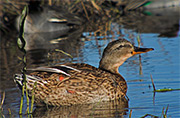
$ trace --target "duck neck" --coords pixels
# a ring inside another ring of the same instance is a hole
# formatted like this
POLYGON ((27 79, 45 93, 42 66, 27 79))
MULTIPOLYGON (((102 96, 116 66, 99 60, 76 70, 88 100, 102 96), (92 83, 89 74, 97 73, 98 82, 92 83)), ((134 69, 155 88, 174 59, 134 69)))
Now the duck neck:
POLYGON ((100 63, 99 64, 99 68, 106 71, 110 72, 114 74, 119 74, 119 73, 118 69, 121 64, 122 63, 113 63, 106 61, 105 61, 101 59, 100 63))

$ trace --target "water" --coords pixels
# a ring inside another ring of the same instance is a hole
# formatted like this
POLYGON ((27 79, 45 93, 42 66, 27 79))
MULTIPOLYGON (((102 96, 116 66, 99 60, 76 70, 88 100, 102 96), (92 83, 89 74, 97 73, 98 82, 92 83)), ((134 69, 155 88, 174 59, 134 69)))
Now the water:
MULTIPOLYGON (((93 34, 95 32, 81 32, 75 35, 68 34, 62 37, 62 40, 58 40, 47 39, 43 41, 32 40, 31 38, 27 40, 27 68, 40 66, 71 62, 78 63, 87 63, 96 67, 98 67, 100 58, 104 48, 110 41, 115 40, 119 37, 124 37, 133 43, 138 46, 137 38, 139 35, 141 42, 141 47, 146 47, 153 48, 156 50, 140 55, 142 56, 137 55, 127 60, 119 69, 119 71, 126 80, 128 85, 128 90, 127 94, 129 101, 124 100, 112 102, 99 103, 87 105, 76 105, 68 107, 52 108, 46 110, 42 108, 34 108, 33 117, 98 117, 129 117, 130 110, 132 110, 132 118, 142 117, 147 114, 155 115, 160 117, 162 113, 163 107, 168 107, 167 117, 177 118, 180 117, 180 91, 160 92, 155 92, 154 94, 150 75, 152 75, 156 89, 170 88, 175 89, 180 89, 180 69, 179 71, 180 64, 179 60, 180 54, 180 49, 179 36, 176 29, 176 35, 160 37, 159 36, 165 32, 149 32, 143 33, 142 29, 140 34, 134 30, 118 24, 118 21, 112 23, 110 29, 107 33, 107 35, 97 36, 93 34), (59 49, 64 51, 73 56, 73 60, 69 56, 59 52, 55 52, 54 49, 59 49)), ((16 86, 13 80, 13 75, 16 73, 20 73, 23 66, 20 60, 23 54, 17 47, 15 40, 17 37, 17 32, 12 32, 13 35, 5 37, 1 40, 1 72, 1 88, 0 90, 2 98, 2 93, 4 90, 6 95, 3 107, 3 113, 5 117, 18 117, 21 92, 16 86), (11 110, 11 115, 9 115, 9 110, 11 110)), ((24 106, 23 113, 26 109, 24 106)))
MULTIPOLYGON (((180 80, 179 69, 180 65, 179 60, 179 45, 180 47, 179 41, 179 37, 169 38, 162 38, 158 37, 158 34, 151 33, 147 34, 140 34, 141 40, 143 43, 143 47, 152 47, 156 50, 141 55, 142 71, 142 75, 140 75, 139 56, 137 55, 127 60, 119 69, 120 73, 125 77, 128 83, 128 90, 127 94, 130 100, 129 103, 129 109, 133 109, 132 117, 140 117, 144 114, 152 114, 157 116, 161 115, 163 107, 167 107, 169 105, 168 117, 179 117, 180 113, 180 100, 179 102, 180 95, 180 91, 174 91, 161 93, 157 93, 156 92, 154 96, 150 75, 153 77, 156 89, 171 88, 176 89, 180 88, 180 80), (138 81, 132 81, 136 79, 138 81), (170 113, 172 110, 172 114, 170 113)), ((98 67, 98 62, 94 59, 99 57, 98 53, 98 49, 94 50, 89 49, 88 58, 87 62, 94 66, 98 67)), ((88 47, 96 44, 96 40, 92 40, 90 44, 87 42, 88 47)), ((109 41, 99 40, 98 43, 103 45, 104 43, 109 41)), ((129 31, 129 32, 133 33, 135 38, 138 37, 139 34, 129 31)), ((138 45, 137 41, 135 39, 135 45, 138 45)), ((124 37, 129 37, 128 35, 124 37)), ((105 45, 101 47, 102 49, 105 45)))

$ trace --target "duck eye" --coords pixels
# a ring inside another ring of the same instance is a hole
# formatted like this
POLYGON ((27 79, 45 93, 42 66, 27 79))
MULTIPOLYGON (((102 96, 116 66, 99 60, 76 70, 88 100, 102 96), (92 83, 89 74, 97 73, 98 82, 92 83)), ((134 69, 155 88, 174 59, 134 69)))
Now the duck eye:
POLYGON ((133 54, 133 51, 131 51, 131 54, 133 54))
POLYGON ((131 45, 127 44, 123 45, 121 45, 115 49, 119 50, 123 48, 131 48, 131 45))

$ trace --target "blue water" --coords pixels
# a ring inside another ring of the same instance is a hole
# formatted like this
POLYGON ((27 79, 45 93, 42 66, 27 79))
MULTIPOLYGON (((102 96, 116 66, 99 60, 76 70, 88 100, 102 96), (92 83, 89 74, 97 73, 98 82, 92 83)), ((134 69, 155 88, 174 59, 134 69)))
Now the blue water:
MULTIPOLYGON (((140 74, 139 65, 139 54, 127 60, 119 69, 120 74, 127 80, 128 86, 128 90, 127 95, 130 99, 129 104, 129 109, 132 109, 132 117, 141 117, 146 114, 150 114, 161 117, 162 112, 163 108, 169 106, 167 114, 168 117, 176 118, 180 117, 180 91, 160 92, 154 94, 150 75, 152 75, 155 85, 156 89, 165 89, 163 88, 180 89, 180 71, 179 69, 180 65, 179 61, 180 53, 180 49, 179 36, 171 38, 158 37, 158 34, 150 33, 137 33, 130 30, 125 29, 121 31, 129 41, 132 41, 132 37, 130 40, 128 32, 132 35, 133 33, 133 40, 136 46, 138 46, 137 37, 140 36, 142 47, 154 48, 154 51, 149 52, 141 55, 142 70, 142 74, 140 74), (131 81, 133 80, 142 80, 140 81, 131 81)), ((86 58, 85 62, 90 64, 96 67, 99 65, 98 61, 100 57, 99 51, 101 54, 105 46, 113 39, 101 40, 93 40, 95 36, 89 37, 93 39, 90 41, 86 41, 85 44, 84 54, 86 58), (97 46, 97 41, 100 46, 97 46)), ((114 39, 119 38, 117 37, 121 36, 114 32, 114 39)))

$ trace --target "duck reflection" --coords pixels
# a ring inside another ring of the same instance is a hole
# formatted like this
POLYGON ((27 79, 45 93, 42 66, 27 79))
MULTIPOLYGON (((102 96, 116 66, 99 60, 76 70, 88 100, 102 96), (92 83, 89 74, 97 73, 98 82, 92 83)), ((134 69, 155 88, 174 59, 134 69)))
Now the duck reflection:
MULTIPOLYGON (((81 25, 83 20, 77 16, 67 11, 69 10, 66 9, 61 7, 53 6, 42 6, 40 1, 36 1, 32 0, 28 2, 28 13, 24 23, 24 33, 41 33, 54 32, 58 31, 60 32, 64 30, 68 30, 72 29, 77 26, 79 26, 81 25)), ((18 16, 16 19, 16 23, 15 25, 18 30, 19 30, 21 16, 18 16)))
POLYGON ((83 44, 81 41, 80 41, 83 28, 84 27, 82 27, 77 30, 76 30, 70 32, 70 31, 63 30, 62 32, 56 32, 42 33, 24 34, 24 38, 26 42, 26 44, 25 48, 27 52, 29 63, 28 65, 35 64, 46 63, 49 61, 54 61, 56 60, 56 63, 61 63, 59 62, 61 61, 56 59, 63 59, 67 61, 70 61, 71 58, 68 56, 60 52, 57 52, 55 51, 56 49, 61 50, 66 53, 70 55, 72 55, 73 58, 79 57, 80 54, 79 53, 83 44))
POLYGON ((54 117, 54 118, 58 117, 56 118, 63 117, 61 118, 74 117, 74 118, 81 117, 122 117, 125 115, 127 115, 128 110, 128 100, 127 102, 126 98, 122 97, 121 99, 114 101, 106 102, 102 102, 90 104, 74 105, 70 106, 54 107, 47 108, 45 107, 38 107, 34 110, 33 115, 33 117, 44 118, 54 117))
POLYGON ((28 51, 30 50, 45 49, 54 49, 59 47, 58 43, 59 44, 64 42, 68 42, 70 43, 75 41, 75 40, 79 41, 79 39, 80 39, 83 28, 84 27, 82 27, 77 30, 70 31, 66 30, 62 30, 61 32, 56 32, 40 33, 35 33, 29 34, 25 33, 24 36, 25 42, 26 40, 26 45, 25 49, 28 51), (65 41, 66 40, 68 41, 65 41))

